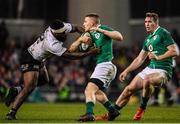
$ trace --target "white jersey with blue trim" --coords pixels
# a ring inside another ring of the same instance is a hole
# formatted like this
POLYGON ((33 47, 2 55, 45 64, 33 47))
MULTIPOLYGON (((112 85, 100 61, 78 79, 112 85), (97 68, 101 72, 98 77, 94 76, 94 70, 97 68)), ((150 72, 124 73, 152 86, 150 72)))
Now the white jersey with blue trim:
MULTIPOLYGON (((37 39, 35 43, 31 45, 28 49, 29 52, 35 60, 42 61, 46 60, 49 57, 53 55, 61 56, 67 49, 61 45, 63 45, 63 42, 56 39, 53 35, 51 31, 51 29, 49 26, 42 35, 37 39)), ((72 25, 69 23, 64 23, 64 24, 66 28, 65 33, 67 33, 71 32, 72 28, 72 25)))

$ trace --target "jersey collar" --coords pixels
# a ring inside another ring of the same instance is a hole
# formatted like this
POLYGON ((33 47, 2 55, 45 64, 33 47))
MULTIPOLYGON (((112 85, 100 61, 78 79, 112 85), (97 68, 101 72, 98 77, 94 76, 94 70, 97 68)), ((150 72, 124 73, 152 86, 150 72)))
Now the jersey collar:
POLYGON ((160 27, 161 26, 158 26, 155 31, 154 31, 152 35, 154 35, 160 27))

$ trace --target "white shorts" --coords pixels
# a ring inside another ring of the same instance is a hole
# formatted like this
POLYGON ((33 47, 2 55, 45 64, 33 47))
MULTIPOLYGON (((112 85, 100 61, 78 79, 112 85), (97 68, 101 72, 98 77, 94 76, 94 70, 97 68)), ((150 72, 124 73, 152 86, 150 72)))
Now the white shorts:
POLYGON ((167 78, 168 79, 166 74, 167 72, 165 70, 161 69, 154 69, 147 67, 144 69, 139 73, 138 72, 138 76, 139 76, 143 79, 145 79, 146 76, 150 74, 156 73, 160 73, 162 76, 163 78, 164 76, 164 80, 160 83, 164 83, 167 82, 167 78))
POLYGON ((111 62, 102 62, 104 63, 97 64, 94 71, 91 76, 90 78, 93 79, 91 78, 95 79, 99 79, 102 83, 103 81, 103 86, 101 87, 107 88, 108 88, 108 87, 111 82, 115 77, 117 72, 117 69, 115 65, 111 62))

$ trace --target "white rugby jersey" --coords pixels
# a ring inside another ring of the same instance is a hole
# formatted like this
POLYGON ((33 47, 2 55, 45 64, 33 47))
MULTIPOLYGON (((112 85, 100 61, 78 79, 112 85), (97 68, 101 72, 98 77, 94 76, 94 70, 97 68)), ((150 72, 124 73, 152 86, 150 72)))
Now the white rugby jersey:
MULTIPOLYGON (((46 59, 54 54, 54 55, 61 56, 67 49, 61 45, 63 45, 63 42, 56 39, 53 35, 49 26, 45 31, 36 41, 36 42, 31 45, 28 49, 29 52, 35 60, 42 61, 46 60, 46 59)), ((65 33, 69 33, 72 29, 72 25, 69 23, 64 23, 64 24, 66 28, 65 33)))

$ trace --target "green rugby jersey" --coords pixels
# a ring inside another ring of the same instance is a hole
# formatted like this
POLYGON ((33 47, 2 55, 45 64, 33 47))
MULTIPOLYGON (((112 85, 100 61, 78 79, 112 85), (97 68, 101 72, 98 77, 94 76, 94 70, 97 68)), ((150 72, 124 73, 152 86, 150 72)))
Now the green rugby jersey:
MULTIPOLYGON (((107 62, 111 61, 113 58, 113 50, 112 46, 113 44, 113 40, 109 37, 105 35, 102 33, 94 31, 95 32, 90 32, 91 36, 93 42, 95 43, 96 47, 101 49, 101 53, 95 56, 96 61, 97 65, 98 63, 107 62)), ((109 28, 110 27, 103 25, 101 25, 98 27, 104 30, 113 31, 113 29, 109 28)))
MULTIPOLYGON (((148 35, 148 36, 145 40, 143 46, 143 50, 150 52, 152 52, 156 55, 159 56, 163 54, 168 51, 167 47, 170 45, 175 43, 170 34, 167 30, 161 27, 160 27, 152 34, 148 35)), ((158 60, 152 59, 150 61, 150 65, 149 63, 148 67, 156 69, 161 69, 165 70, 170 78, 172 77, 172 57, 168 58, 162 60, 158 60)))

